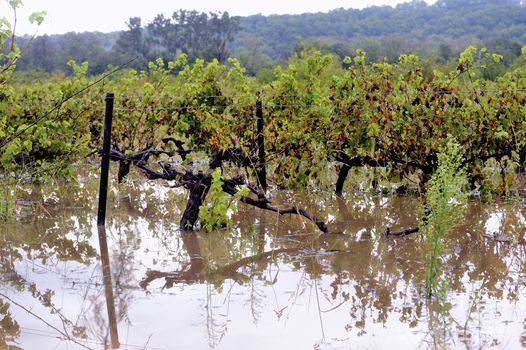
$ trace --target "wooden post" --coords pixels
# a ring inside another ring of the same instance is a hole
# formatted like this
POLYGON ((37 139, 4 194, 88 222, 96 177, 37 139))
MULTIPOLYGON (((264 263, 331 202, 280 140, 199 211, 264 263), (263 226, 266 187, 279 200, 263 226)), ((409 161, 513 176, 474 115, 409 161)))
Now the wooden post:
POLYGON ((103 276, 103 281, 105 289, 108 317, 112 347, 114 349, 119 348, 120 344, 119 341, 113 291, 109 256, 105 226, 107 199, 108 182, 110 161, 111 135, 114 101, 114 93, 107 93, 105 100, 106 104, 105 109, 104 132, 101 167, 101 174, 99 196, 99 201, 97 221, 100 252, 103 276))
POLYGON ((108 93, 105 98, 106 104, 105 111, 104 130, 104 134, 101 167, 101 174, 99 196, 99 201, 97 223, 98 226, 105 226, 108 182, 110 159, 111 137, 111 132, 113 115, 114 97, 114 93, 108 93))
POLYGON ((264 121, 261 101, 258 99, 256 102, 257 131, 258 135, 257 141, 258 153, 258 163, 256 171, 257 175, 258 181, 263 191, 267 191, 266 166, 266 159, 264 141, 264 121))

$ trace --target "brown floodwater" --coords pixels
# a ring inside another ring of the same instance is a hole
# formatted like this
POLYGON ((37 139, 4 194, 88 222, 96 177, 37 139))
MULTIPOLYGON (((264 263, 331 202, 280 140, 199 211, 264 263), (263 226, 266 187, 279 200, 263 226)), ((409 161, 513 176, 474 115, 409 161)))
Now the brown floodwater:
MULTIPOLYGON (((424 243, 421 233, 399 238, 384 237, 385 228, 402 229, 416 225, 421 200, 412 196, 382 196, 358 191, 339 198, 328 192, 279 192, 272 197, 275 203, 299 203, 327 221, 332 234, 321 235, 311 223, 295 216, 278 217, 274 214, 239 204, 229 229, 181 234, 178 223, 185 205, 186 193, 179 189, 169 189, 161 183, 149 183, 137 177, 120 186, 113 183, 110 191, 106 230, 120 349, 418 349, 422 348, 483 349, 514 349, 526 347, 526 203, 520 199, 486 203, 479 200, 471 201, 461 225, 448 236, 441 264, 442 275, 447 283, 445 300, 424 298, 425 262, 423 256, 424 243)), ((108 294, 104 287, 96 222, 98 179, 95 175, 78 176, 78 181, 41 187, 25 187, 18 190, 17 220, 0 224, 0 349, 97 349, 112 348, 108 320, 108 294)))

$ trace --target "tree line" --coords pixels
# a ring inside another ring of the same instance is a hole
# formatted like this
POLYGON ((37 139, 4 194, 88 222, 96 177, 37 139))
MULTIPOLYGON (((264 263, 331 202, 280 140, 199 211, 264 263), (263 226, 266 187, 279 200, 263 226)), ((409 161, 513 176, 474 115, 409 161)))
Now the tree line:
MULTIPOLYGON (((19 70, 39 70, 47 72, 68 70, 66 62, 72 59, 78 62, 90 61, 90 74, 98 74, 107 69, 108 65, 119 65, 134 59, 129 68, 145 69, 148 62, 160 57, 166 60, 170 60, 182 53, 186 53, 191 61, 201 58, 209 61, 216 59, 223 63, 230 56, 228 43, 232 42, 234 36, 240 29, 239 18, 230 16, 227 12, 220 12, 202 13, 195 11, 181 10, 174 12, 169 18, 160 13, 148 24, 144 26, 141 17, 131 17, 127 23, 128 30, 106 34, 89 32, 81 33, 68 33, 63 35, 41 36, 34 39, 18 66, 19 70)), ((19 46, 23 46, 30 37, 20 38, 19 46)))
MULTIPOLYGON (((295 52, 299 52, 309 46, 325 52, 337 54, 341 58, 352 55, 359 49, 367 51, 367 62, 395 62, 402 53, 416 53, 423 57, 428 57, 436 64, 450 64, 469 43, 503 53, 504 66, 510 66, 520 55, 520 49, 526 42, 526 7, 521 0, 440 0, 431 6, 420 0, 414 0, 394 7, 376 6, 361 9, 339 9, 326 13, 310 13, 298 15, 283 15, 236 17, 226 13, 204 13, 182 10, 176 11, 170 16, 159 15, 147 24, 139 17, 129 18, 127 31, 110 33, 72 33, 37 37, 18 64, 20 70, 67 71, 66 62, 71 59, 90 62, 90 74, 97 74, 103 71, 110 65, 117 65, 137 56, 131 68, 144 69, 148 62, 160 57, 169 61, 184 51, 192 62, 199 57, 209 61, 215 58, 224 63, 228 57, 236 57, 251 75, 255 75, 283 62, 295 52)), ((19 38, 22 42, 30 38, 19 38)))

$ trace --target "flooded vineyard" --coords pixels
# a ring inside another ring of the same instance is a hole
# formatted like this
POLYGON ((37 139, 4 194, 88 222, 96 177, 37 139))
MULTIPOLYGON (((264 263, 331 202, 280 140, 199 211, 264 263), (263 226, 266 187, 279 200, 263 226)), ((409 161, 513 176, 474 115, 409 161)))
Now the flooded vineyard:
MULTIPOLYGON (((186 192, 136 177, 119 186, 113 182, 110 193, 106 229, 120 349, 360 349, 477 348, 514 349, 526 346, 526 204, 518 199, 487 204, 480 200, 471 200, 462 224, 448 237, 443 262, 447 285, 445 300, 424 298, 425 265, 421 233, 394 238, 383 235, 387 228, 402 229, 415 225, 421 203, 416 196, 374 195, 363 191, 349 192, 341 199, 328 192, 276 192, 272 202, 299 203, 327 221, 332 234, 321 235, 312 223, 297 216, 284 216, 239 204, 238 211, 232 214, 233 225, 227 229, 180 234, 178 223, 186 202, 186 192)), ((87 176, 79 176, 78 181, 50 186, 19 189, 18 221, 1 225, 0 349, 96 349, 111 348, 106 296, 101 268, 96 220, 98 185, 97 172, 87 176)))

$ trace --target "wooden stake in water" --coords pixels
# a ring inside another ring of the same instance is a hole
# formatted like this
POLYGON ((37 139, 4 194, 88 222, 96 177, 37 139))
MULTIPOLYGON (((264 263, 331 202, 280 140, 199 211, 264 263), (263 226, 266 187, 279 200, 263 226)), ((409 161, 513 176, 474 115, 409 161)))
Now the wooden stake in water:
POLYGON ((113 291, 111 276, 110 263, 105 225, 107 197, 110 157, 112 120, 113 118, 114 94, 110 93, 106 95, 106 100, 104 127, 104 134, 102 156, 98 214, 97 218, 98 234, 103 275, 103 279, 105 290, 111 341, 113 349, 119 348, 120 344, 118 336, 118 332, 113 291))
POLYGON ((105 118, 104 123, 104 134, 101 167, 101 173, 99 197, 99 201, 97 223, 98 226, 104 226, 105 224, 107 197, 108 180, 110 160, 111 138, 112 121, 113 117, 114 97, 114 93, 108 93, 106 96, 105 118))

